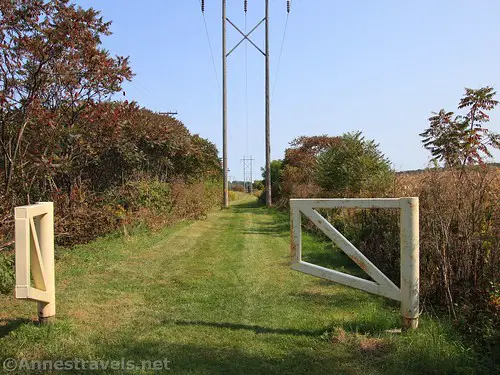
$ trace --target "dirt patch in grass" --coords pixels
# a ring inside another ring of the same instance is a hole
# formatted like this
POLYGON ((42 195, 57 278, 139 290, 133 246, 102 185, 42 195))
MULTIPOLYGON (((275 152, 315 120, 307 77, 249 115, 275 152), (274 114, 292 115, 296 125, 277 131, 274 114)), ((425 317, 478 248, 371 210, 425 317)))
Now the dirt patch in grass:
POLYGON ((341 328, 337 328, 333 330, 333 331, 330 338, 330 341, 335 344, 344 344, 350 341, 351 341, 352 337, 343 329, 341 328))
POLYGON ((360 352, 366 355, 380 356, 388 352, 390 347, 389 348, 389 343, 385 340, 378 338, 361 338, 358 343, 360 352))

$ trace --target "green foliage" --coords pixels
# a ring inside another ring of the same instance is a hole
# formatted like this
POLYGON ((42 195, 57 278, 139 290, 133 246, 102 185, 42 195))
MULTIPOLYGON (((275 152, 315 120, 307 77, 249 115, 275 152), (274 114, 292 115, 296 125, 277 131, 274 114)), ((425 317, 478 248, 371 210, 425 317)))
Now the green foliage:
POLYGON ((232 202, 236 200, 237 200, 237 195, 235 191, 230 190, 228 193, 229 201, 232 202))
MULTIPOLYGON (((291 147, 285 150, 285 157, 283 161, 283 178, 287 180, 293 180, 295 184, 307 184, 316 181, 316 173, 317 159, 318 155, 327 150, 338 145, 341 142, 340 137, 331 137, 324 135, 320 136, 314 136, 308 137, 304 136, 294 139, 290 144, 291 147)), ((287 186, 283 187, 287 190, 287 186)))
POLYGON ((65 180, 75 181, 90 180, 94 190, 103 190, 115 186, 119 186, 131 179, 137 179, 137 176, 146 175, 164 182, 179 180, 190 182, 205 180, 218 180, 222 176, 217 150, 214 144, 196 135, 191 135, 183 123, 169 116, 160 115, 139 107, 134 103, 129 104, 119 103, 105 103, 98 106, 104 115, 102 121, 98 124, 83 123, 80 129, 81 135, 79 153, 72 161, 75 173, 71 174, 62 171, 53 177, 57 185, 64 184, 65 180), (109 124, 107 114, 111 111, 117 115, 117 121, 112 131, 108 130, 109 124))
POLYGON ((253 189, 256 190, 260 190, 260 191, 264 190, 265 186, 264 185, 264 180, 255 180, 253 183, 253 189))
MULTIPOLYGON (((279 160, 273 160, 270 162, 271 182, 271 194, 275 202, 280 198, 281 194, 280 190, 282 181, 283 161, 278 159, 279 160)), ((261 175, 263 179, 262 181, 254 181, 254 194, 259 200, 261 204, 266 204, 266 196, 265 192, 266 186, 266 172, 265 168, 261 168, 261 175)))
POLYGON ((285 157, 279 172, 280 180, 275 196, 282 205, 287 205, 290 198, 301 198, 331 196, 371 195, 384 193, 391 184, 393 177, 389 162, 378 149, 378 145, 371 141, 365 140, 360 132, 345 134, 341 137, 318 136, 308 137, 300 137, 291 142, 291 147, 285 151, 285 157))
POLYGON ((260 200, 261 196, 265 201, 265 197, 263 197, 263 195, 265 192, 264 190, 260 190, 254 189, 253 194, 254 196, 260 200))
MULTIPOLYGON (((271 192, 272 196, 277 197, 280 195, 279 188, 280 190, 280 184, 282 176, 283 160, 273 160, 270 162, 271 182, 271 192)), ((263 179, 264 184, 263 188, 265 191, 266 172, 264 168, 261 168, 261 172, 263 179)), ((265 193, 261 197, 265 202, 265 193)))
POLYGON ((355 196, 361 193, 365 193, 378 195, 382 193, 391 185, 392 179, 392 173, 389 161, 384 156, 380 151, 377 144, 372 140, 365 140, 360 131, 353 133, 347 133, 343 135, 339 144, 320 153, 318 157, 317 172, 317 179, 319 186, 330 193, 339 196, 355 196))
MULTIPOLYGON (((270 162, 271 178, 271 186, 278 186, 279 183, 281 178, 281 172, 283 164, 283 160, 273 160, 270 162)), ((264 180, 265 181, 266 176, 266 172, 264 168, 261 168, 261 173, 264 180)))
POLYGON ((229 191, 229 200, 230 202, 234 202, 243 200, 247 200, 249 196, 247 193, 236 191, 229 191))
POLYGON ((118 196, 116 198, 116 202, 126 210, 131 211, 136 211, 142 208, 153 210, 159 213, 166 213, 172 209, 173 203, 170 184, 162 182, 158 180, 150 179, 143 179, 145 180, 134 181, 130 181, 120 188, 118 196))
POLYGON ((15 282, 14 263, 14 256, 6 254, 0 251, 0 294, 9 294, 13 292, 15 282))
POLYGON ((464 146, 464 139, 467 128, 467 123, 459 118, 452 119, 454 112, 447 112, 442 108, 439 113, 433 113, 433 116, 429 118, 430 127, 420 134, 423 140, 424 147, 430 151, 433 157, 432 161, 439 162, 443 162, 448 166, 460 164, 460 156, 464 146))
POLYGON ((273 201, 280 205, 287 205, 290 198, 300 198, 310 196, 316 196, 320 195, 321 188, 316 184, 316 176, 317 156, 325 150, 338 144, 340 138, 323 135, 309 137, 305 136, 299 137, 290 142, 290 146, 285 152, 285 156, 279 172, 279 184, 273 193, 273 201))
POLYGON ((499 337, 500 317, 498 305, 490 301, 489 288, 499 283, 498 269, 500 265, 498 253, 498 226, 495 217, 498 211, 498 175, 494 168, 484 165, 479 169, 467 165, 484 164, 484 159, 491 156, 490 148, 500 148, 500 136, 485 127, 490 119, 489 113, 500 103, 495 99, 496 93, 493 88, 488 86, 477 89, 466 88, 465 93, 458 105, 459 110, 467 110, 466 114, 454 117, 453 112, 441 111, 430 118, 430 127, 421 134, 425 148, 431 151, 433 163, 442 162, 449 167, 461 167, 458 172, 452 169, 441 173, 437 168, 432 171, 432 178, 420 184, 420 192, 422 213, 421 228, 422 246, 425 256, 423 264, 427 277, 423 278, 424 292, 437 305, 444 304, 451 315, 459 318, 469 335, 487 345, 499 337))
POLYGON ((104 234, 117 230, 121 230, 126 234, 135 227, 140 226, 156 230, 164 226, 182 220, 203 218, 211 208, 219 204, 220 200, 220 184, 216 181, 210 181, 187 183, 182 181, 164 182, 148 177, 138 180, 127 181, 123 186, 108 190, 100 198, 80 190, 74 198, 81 201, 78 206, 74 206, 70 215, 65 215, 60 211, 69 205, 64 195, 55 202, 56 212, 56 233, 66 234, 57 236, 56 240, 59 245, 68 246, 88 242, 104 234))

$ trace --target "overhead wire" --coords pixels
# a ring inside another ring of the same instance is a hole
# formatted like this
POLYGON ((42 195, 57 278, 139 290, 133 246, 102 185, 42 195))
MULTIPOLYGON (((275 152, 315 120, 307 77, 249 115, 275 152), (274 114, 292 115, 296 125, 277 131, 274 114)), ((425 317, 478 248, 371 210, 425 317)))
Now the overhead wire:
POLYGON ((289 17, 291 6, 292 1, 288 0, 287 3, 287 13, 281 44, 278 60, 277 67, 274 79, 273 88, 271 98, 271 102, 274 98, 278 76, 279 73, 281 60, 285 42, 288 25, 289 17))
POLYGON ((200 7, 201 7, 204 24, 205 31, 209 48, 210 53, 214 72, 215 77, 217 84, 219 95, 221 97, 222 97, 222 93, 220 81, 219 79, 213 52, 212 44, 211 42, 207 24, 205 14, 205 4, 204 0, 200 0, 200 7))

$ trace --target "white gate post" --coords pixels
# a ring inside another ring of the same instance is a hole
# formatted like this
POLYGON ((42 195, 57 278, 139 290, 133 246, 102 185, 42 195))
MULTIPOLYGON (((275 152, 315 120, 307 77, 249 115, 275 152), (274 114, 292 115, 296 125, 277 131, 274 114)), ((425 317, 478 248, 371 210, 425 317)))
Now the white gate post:
POLYGON ((54 208, 52 202, 43 202, 33 205, 15 207, 15 256, 16 278, 16 298, 38 302, 38 317, 41 324, 49 323, 54 319, 56 311, 55 306, 54 247, 54 208))
POLYGON ((38 310, 39 322, 42 324, 47 323, 53 320, 56 314, 55 301, 55 278, 54 255, 54 208, 52 202, 39 202, 47 207, 47 213, 44 215, 36 218, 36 222, 39 227, 39 237, 41 254, 44 262, 46 279, 46 288, 50 296, 51 302, 38 302, 38 310))
POLYGON ((401 266, 400 272, 401 276, 401 311, 403 322, 403 329, 416 329, 418 325, 419 312, 419 201, 418 197, 413 197, 409 198, 400 198, 400 234, 401 242, 400 246, 401 266))
POLYGON ((297 208, 293 202, 290 202, 290 210, 291 232, 291 254, 290 252, 291 260, 291 264, 298 264, 301 260, 301 244, 302 240, 301 231, 301 212, 299 208, 297 208))

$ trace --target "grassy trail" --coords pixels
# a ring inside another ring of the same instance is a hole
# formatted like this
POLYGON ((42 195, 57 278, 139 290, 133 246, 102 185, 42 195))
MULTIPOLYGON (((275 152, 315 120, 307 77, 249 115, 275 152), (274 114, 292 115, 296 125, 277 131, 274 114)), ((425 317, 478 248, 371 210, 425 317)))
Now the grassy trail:
MULTIPOLYGON (((386 333, 385 329, 399 327, 398 305, 384 299, 292 271, 288 266, 289 240, 288 217, 257 205, 253 197, 238 202, 229 210, 213 212, 206 220, 180 224, 156 233, 143 233, 127 238, 112 236, 87 245, 60 252, 57 262, 57 324, 38 328, 28 318, 34 318, 35 305, 0 295, 0 358, 63 359, 77 358, 111 360, 125 359, 136 361, 169 358, 172 374, 321 374, 474 373, 472 355, 445 325, 424 318, 418 332, 403 335, 386 333)), ((305 235, 304 246, 310 256, 325 257, 330 245, 305 235)))

